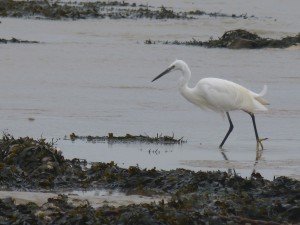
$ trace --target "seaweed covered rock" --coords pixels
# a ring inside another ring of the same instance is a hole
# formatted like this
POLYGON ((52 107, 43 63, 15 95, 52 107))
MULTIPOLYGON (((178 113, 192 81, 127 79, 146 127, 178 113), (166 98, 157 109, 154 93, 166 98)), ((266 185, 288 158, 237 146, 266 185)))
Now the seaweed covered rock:
MULTIPOLYGON (((46 143, 44 139, 36 140, 38 141, 32 139, 28 137, 16 139, 12 138, 6 137, 3 138, 2 142, 0 142, 1 146, 1 161, 9 165, 17 165, 27 174, 31 174, 39 168, 47 170, 48 169, 50 170, 55 169, 59 170, 58 166, 64 161, 64 159, 61 152, 57 151, 53 146, 48 143, 46 143)), ((56 171, 57 174, 59 171, 56 171)))
POLYGON ((206 41, 201 41, 194 39, 190 41, 181 42, 179 41, 158 41, 146 40, 144 44, 153 44, 160 43, 167 44, 184 45, 188 45, 204 47, 213 48, 218 48, 241 49, 249 49, 272 48, 286 48, 295 45, 300 44, 300 33, 292 37, 285 37, 281 39, 277 40, 278 39, 265 38, 261 37, 254 33, 249 32, 241 29, 231 30, 224 33, 221 37, 217 39, 213 39, 206 41))
POLYGON ((62 185, 70 180, 75 176, 76 183, 79 179, 77 175, 82 171, 79 163, 72 160, 65 160, 61 152, 54 147, 52 143, 45 142, 45 139, 35 140, 28 137, 20 138, 16 139, 10 135, 4 135, 0 143, 0 185, 8 188, 11 187, 24 189, 31 188, 29 189, 38 188, 53 188, 58 185, 62 185))
POLYGON ((263 38, 254 33, 249 32, 245 30, 237 29, 239 30, 233 30, 225 32, 222 37, 218 40, 216 41, 220 43, 221 47, 225 47, 234 49, 249 48, 262 48, 266 47, 277 48, 285 48, 300 43, 300 33, 297 35, 293 37, 287 37, 283 38, 280 40, 276 40, 268 38, 263 38))

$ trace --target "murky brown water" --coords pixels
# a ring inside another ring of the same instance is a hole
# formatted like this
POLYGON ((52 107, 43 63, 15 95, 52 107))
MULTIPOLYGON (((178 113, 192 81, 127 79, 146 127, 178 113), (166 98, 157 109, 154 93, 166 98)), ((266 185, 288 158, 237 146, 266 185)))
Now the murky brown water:
POLYGON ((167 0, 163 5, 172 6, 177 10, 190 9, 202 9, 209 12, 219 11, 239 14, 246 13, 259 17, 254 19, 213 18, 207 17, 196 20, 99 20, 55 21, 1 18, 0 31, 0 38, 9 38, 14 37, 26 40, 36 40, 44 43, 31 45, 0 45, 0 122, 1 130, 20 136, 44 137, 50 140, 64 137, 72 132, 82 135, 107 135, 108 131, 120 136, 128 133, 154 136, 158 133, 183 137, 189 142, 180 146, 171 146, 136 144, 119 144, 71 142, 60 140, 56 143, 68 158, 85 158, 89 161, 114 161, 121 166, 139 165, 140 167, 170 169, 181 167, 196 170, 210 170, 235 168, 236 172, 248 177, 254 168, 268 179, 282 174, 299 178, 300 170, 299 162, 300 130, 300 48, 251 50, 208 49, 193 47, 165 45, 145 45, 144 40, 189 40, 193 38, 205 40, 212 36, 216 39, 229 29, 244 28, 263 36, 276 38, 299 33, 300 23, 298 1, 292 1, 287 4, 280 1, 272 2, 272 8, 266 6, 269 1, 253 3, 248 2, 240 6, 236 1, 212 3, 206 0, 200 4, 189 0, 182 3, 167 0), (224 147, 228 162, 218 147, 228 128, 228 122, 216 113, 202 111, 184 100, 177 91, 177 81, 179 74, 171 74, 154 83, 150 81, 168 66, 175 58, 184 60, 191 66, 192 76, 191 87, 202 77, 219 77, 234 81, 259 92, 266 83, 269 89, 266 98, 270 101, 269 112, 256 114, 259 136, 270 138, 264 143, 265 147, 257 164, 256 144, 250 116, 242 112, 233 112, 231 115, 235 128, 224 147))

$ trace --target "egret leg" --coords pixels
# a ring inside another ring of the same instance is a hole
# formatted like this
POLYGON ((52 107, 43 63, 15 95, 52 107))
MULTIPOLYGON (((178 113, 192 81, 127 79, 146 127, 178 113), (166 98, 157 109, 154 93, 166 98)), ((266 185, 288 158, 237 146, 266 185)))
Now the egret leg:
POLYGON ((230 125, 229 129, 220 145, 219 148, 222 149, 222 147, 230 134, 232 131, 234 127, 229 114, 227 111, 226 114, 230 125))
POLYGON ((261 139, 259 138, 256 126, 255 117, 253 113, 249 113, 250 117, 251 116, 254 128, 256 138, 257 142, 257 150, 258 150, 260 146, 263 151, 263 146, 262 141, 266 140, 268 138, 263 138, 261 139))

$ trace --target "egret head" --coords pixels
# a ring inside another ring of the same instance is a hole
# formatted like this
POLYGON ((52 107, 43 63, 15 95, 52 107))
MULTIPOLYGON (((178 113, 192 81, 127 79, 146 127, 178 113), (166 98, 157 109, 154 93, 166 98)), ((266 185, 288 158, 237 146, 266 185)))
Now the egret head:
POLYGON ((180 60, 175 60, 168 68, 152 80, 152 82, 158 79, 168 73, 172 71, 179 70, 183 71, 187 66, 187 65, 184 61, 180 60))

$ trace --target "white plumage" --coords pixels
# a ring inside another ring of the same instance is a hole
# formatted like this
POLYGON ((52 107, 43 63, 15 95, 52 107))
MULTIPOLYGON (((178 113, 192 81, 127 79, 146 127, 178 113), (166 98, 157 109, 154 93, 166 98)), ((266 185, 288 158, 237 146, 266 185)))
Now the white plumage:
POLYGON ((152 80, 152 82, 158 79, 164 75, 174 70, 179 70, 183 73, 179 80, 179 90, 185 99, 203 109, 209 109, 227 115, 230 125, 229 129, 225 137, 219 147, 221 148, 229 135, 233 129, 233 125, 228 111, 242 110, 248 113, 252 119, 257 141, 257 149, 260 145, 263 150, 262 140, 266 140, 258 137, 255 121, 254 112, 257 111, 265 111, 268 109, 264 106, 270 104, 263 97, 267 91, 267 86, 265 85, 261 93, 255 93, 238 84, 227 80, 216 78, 202 78, 192 89, 188 85, 191 76, 191 72, 187 64, 181 60, 175 60, 166 70, 152 80))

